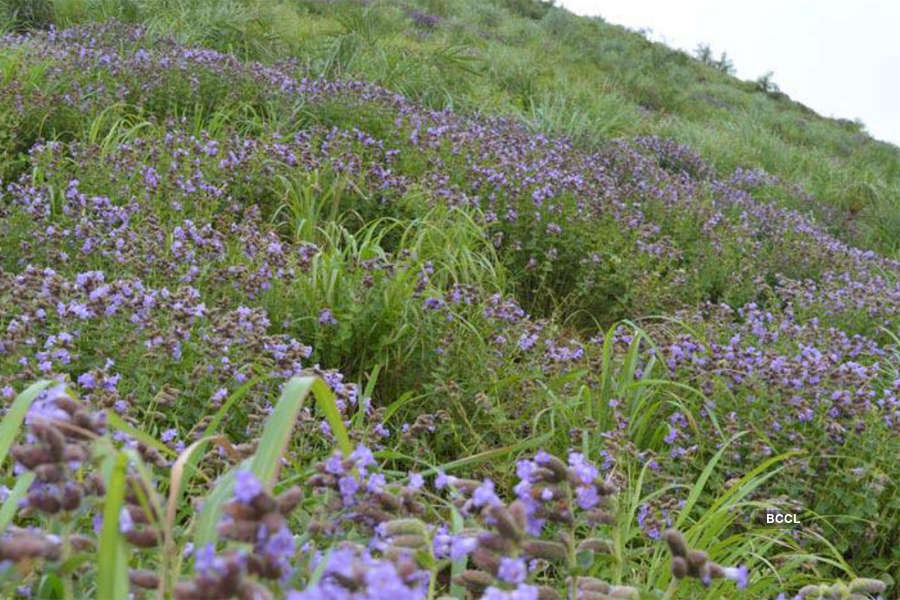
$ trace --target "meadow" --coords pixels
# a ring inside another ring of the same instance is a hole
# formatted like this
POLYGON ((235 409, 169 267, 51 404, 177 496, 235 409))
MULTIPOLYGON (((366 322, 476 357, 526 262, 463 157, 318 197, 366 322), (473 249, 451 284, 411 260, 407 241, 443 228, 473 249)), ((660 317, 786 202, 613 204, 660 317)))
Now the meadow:
POLYGON ((762 82, 738 81, 721 65, 666 48, 635 32, 529 0, 3 0, 0 9, 0 397, 5 405, 0 430, 0 596, 9 598, 346 599, 840 599, 900 597, 900 148, 870 138, 859 122, 823 118, 762 82))

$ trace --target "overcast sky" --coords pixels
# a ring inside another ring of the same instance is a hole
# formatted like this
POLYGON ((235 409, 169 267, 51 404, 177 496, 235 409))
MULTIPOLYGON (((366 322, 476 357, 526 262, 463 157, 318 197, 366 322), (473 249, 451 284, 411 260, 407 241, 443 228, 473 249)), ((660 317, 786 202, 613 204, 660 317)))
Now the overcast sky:
POLYGON ((871 136, 900 145, 900 0, 556 0, 575 14, 600 16, 606 21, 635 29, 650 28, 652 39, 692 52, 699 43, 710 44, 716 58, 724 50, 731 59, 740 78, 753 80, 768 71, 774 71, 774 82, 793 99, 803 103, 822 115, 850 119, 861 118, 871 136))

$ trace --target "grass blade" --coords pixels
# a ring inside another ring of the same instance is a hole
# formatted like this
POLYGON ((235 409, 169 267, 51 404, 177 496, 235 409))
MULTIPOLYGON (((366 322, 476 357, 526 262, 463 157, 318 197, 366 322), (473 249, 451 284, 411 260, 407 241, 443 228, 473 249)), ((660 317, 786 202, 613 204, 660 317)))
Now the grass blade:
POLYGON ((33 384, 19 394, 0 423, 0 466, 4 462, 11 447, 18 435, 21 426, 32 403, 43 390, 54 382, 44 380, 33 384))
POLYGON ((35 478, 34 472, 28 471, 17 478, 14 486, 0 509, 0 531, 5 531, 8 525, 12 520, 18 508, 18 503, 20 499, 24 497, 35 478))
POLYGON ((114 461, 108 481, 103 511, 103 522, 100 534, 97 561, 97 600, 105 600, 128 597, 127 551, 119 527, 119 517, 124 501, 126 485, 127 456, 123 453, 117 452, 108 459, 114 461))
POLYGON ((276 405, 266 421, 257 449, 251 461, 250 468, 268 490, 273 489, 282 460, 289 443, 296 420, 306 398, 316 381, 315 377, 294 377, 287 382, 276 405))

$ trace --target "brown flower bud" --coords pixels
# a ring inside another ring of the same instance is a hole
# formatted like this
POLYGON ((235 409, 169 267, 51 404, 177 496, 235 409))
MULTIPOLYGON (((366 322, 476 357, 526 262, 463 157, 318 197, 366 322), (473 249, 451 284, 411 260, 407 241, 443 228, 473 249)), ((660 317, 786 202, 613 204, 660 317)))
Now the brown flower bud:
POLYGON ((685 558, 681 556, 673 556, 672 561, 671 570, 674 577, 678 579, 684 578, 688 572, 688 567, 687 562, 685 558))
POLYGON ((100 474, 96 472, 92 472, 85 478, 85 484, 86 492, 93 495, 100 496, 104 495, 106 490, 103 480, 100 474))
POLYGON ((491 516, 496 520, 496 525, 498 532, 513 543, 519 543, 523 537, 523 532, 517 525, 513 516, 507 508, 499 505, 491 507, 490 512, 491 516))
POLYGON ((536 483, 556 483, 565 480, 566 475, 560 477, 558 473, 548 468, 542 467, 536 467, 531 473, 532 480, 536 483))
POLYGON ((558 482, 567 480, 569 476, 569 473, 567 464, 557 457, 550 454, 548 460, 543 464, 541 466, 549 470, 553 473, 554 481, 558 482))
POLYGON ((719 578, 725 577, 725 573, 721 566, 709 560, 707 563, 709 577, 714 579, 719 578))
POLYGON ((157 546, 160 540, 158 533, 152 529, 146 528, 144 529, 131 529, 123 534, 126 540, 130 543, 140 548, 151 548, 157 546))
POLYGON ((552 588, 548 586, 538 586, 538 600, 562 600, 562 596, 558 592, 552 588))
POLYGON ((272 498, 267 492, 261 492, 254 497, 250 503, 250 505, 262 514, 274 511, 277 509, 277 504, 274 498, 272 498))
POLYGON ((232 519, 221 522, 217 526, 217 530, 219 534, 230 539, 243 542, 252 543, 256 541, 259 524, 257 521, 238 520, 232 519))
POLYGON ((527 520, 527 510, 523 502, 516 500, 509 505, 508 509, 513 518, 516 525, 520 530, 524 530, 526 528, 527 520))
POLYGON ((586 515, 588 522, 592 524, 614 524, 615 520, 611 514, 604 510, 598 508, 587 512, 586 515))
POLYGON ((498 553, 504 554, 512 548, 511 542, 500 534, 489 532, 478 535, 478 545, 498 553))
POLYGON ((525 552, 531 556, 537 558, 541 558, 553 561, 565 561, 568 557, 567 547, 558 542, 541 540, 532 540, 530 539, 523 542, 522 547, 525 552))
POLYGON ((38 465, 33 469, 38 480, 47 483, 51 483, 59 481, 63 475, 63 470, 59 463, 46 463, 38 465))
POLYGON ((707 563, 707 556, 705 552, 698 550, 692 550, 694 549, 688 551, 686 558, 689 566, 689 575, 696 577, 700 577, 702 567, 707 563))
POLYGON ((249 505, 235 501, 229 501, 223 505, 223 512, 228 515, 237 520, 257 520, 263 515, 251 505, 249 505))
POLYGON ((72 548, 77 551, 84 552, 89 551, 94 549, 96 545, 94 540, 85 536, 77 534, 74 534, 69 536, 68 540, 72 548))
POLYGON ((665 539, 673 556, 687 557, 688 547, 683 535, 678 531, 674 529, 668 529, 664 534, 665 539))
POLYGON ((303 498, 303 494, 302 489, 298 486, 294 486, 281 493, 278 497, 278 509, 281 514, 285 516, 292 512, 303 498))
POLYGON ((479 592, 486 588, 494 583, 493 577, 486 572, 475 570, 466 570, 454 579, 456 583, 469 589, 479 592))
POLYGON ((85 447, 79 444, 68 444, 64 447, 63 456, 63 460, 67 462, 73 461, 84 462, 90 458, 90 453, 85 447))
POLYGON ((83 495, 81 485, 74 482, 67 482, 62 489, 60 504, 63 510, 70 511, 77 509, 80 505, 83 495))
POLYGON ((32 469, 42 464, 54 462, 54 458, 50 450, 44 446, 34 445, 16 445, 11 448, 10 453, 15 460, 27 468, 32 469))
POLYGON ((61 508, 61 503, 55 496, 43 490, 32 490, 27 496, 28 504, 40 511, 50 514, 56 514, 61 508))
POLYGON ((65 443, 65 439, 62 433, 54 426, 44 421, 38 420, 31 424, 32 431, 37 438, 47 444, 48 449, 53 457, 54 461, 58 461, 62 458, 65 443))
POLYGON ((159 587, 160 581, 158 576, 155 572, 147 570, 131 570, 129 573, 129 579, 132 584, 138 587, 149 589, 155 589, 159 587))
POLYGON ((374 496, 386 509, 395 511, 402 508, 402 500, 396 496, 387 492, 379 491, 374 494, 374 496))
POLYGON ((499 567, 500 560, 498 555, 486 549, 487 548, 477 547, 470 555, 473 563, 479 568, 492 574, 496 573, 499 567))
POLYGON ((269 590, 259 583, 248 580, 242 581, 237 593, 239 600, 272 600, 274 597, 269 590))
POLYGON ((610 585, 606 582, 597 578, 585 576, 576 578, 576 589, 587 592, 605 593, 609 591, 610 585))
POLYGON ((610 540, 597 538, 589 538, 580 543, 577 548, 577 551, 590 550, 596 553, 611 554, 613 550, 613 544, 610 540))

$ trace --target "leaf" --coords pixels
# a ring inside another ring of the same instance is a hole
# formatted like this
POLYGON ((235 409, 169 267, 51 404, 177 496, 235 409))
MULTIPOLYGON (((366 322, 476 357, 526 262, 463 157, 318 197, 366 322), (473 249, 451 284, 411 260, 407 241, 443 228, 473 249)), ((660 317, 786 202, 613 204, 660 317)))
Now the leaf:
POLYGON ((34 383, 18 395, 0 423, 0 466, 4 462, 9 451, 18 436, 19 430, 32 403, 42 391, 54 382, 45 380, 34 383))
POLYGON ((24 497, 35 478, 35 474, 31 471, 28 471, 16 478, 16 483, 0 509, 0 531, 5 531, 8 525, 12 520, 18 508, 19 500, 24 497))
POLYGON ((128 598, 127 550, 119 529, 119 519, 125 496, 127 457, 124 453, 117 452, 109 457, 112 462, 110 475, 106 483, 107 490, 103 510, 103 522, 100 534, 97 561, 97 600, 128 598))
POLYGON ((251 459, 247 459, 221 476, 213 490, 205 497, 195 527, 194 540, 195 548, 198 550, 211 543, 215 544, 218 538, 217 526, 222 514, 222 505, 231 497, 236 471, 248 469, 251 459))
POLYGON ((337 406, 335 397, 333 393, 326 383, 322 380, 317 378, 313 383, 312 390, 315 396, 318 407, 323 413, 331 428, 333 434, 337 440, 338 446, 345 456, 349 455, 353 451, 353 447, 337 406))
POLYGON ((195 536, 195 547, 199 549, 210 543, 215 543, 219 537, 216 528, 222 513, 222 505, 229 500, 232 493, 235 475, 238 470, 250 469, 269 491, 274 488, 281 462, 289 444, 296 420, 307 396, 312 392, 332 431, 342 452, 347 456, 353 449, 332 392, 325 382, 316 377, 293 377, 285 384, 282 393, 271 414, 267 419, 256 451, 252 457, 224 474, 217 483, 213 490, 205 499, 196 523, 195 536))
POLYGON ((283 458, 289 444, 292 431, 304 401, 316 381, 315 377, 294 377, 287 382, 276 405, 267 419, 256 451, 251 462, 250 469, 270 492, 273 487, 283 458))

